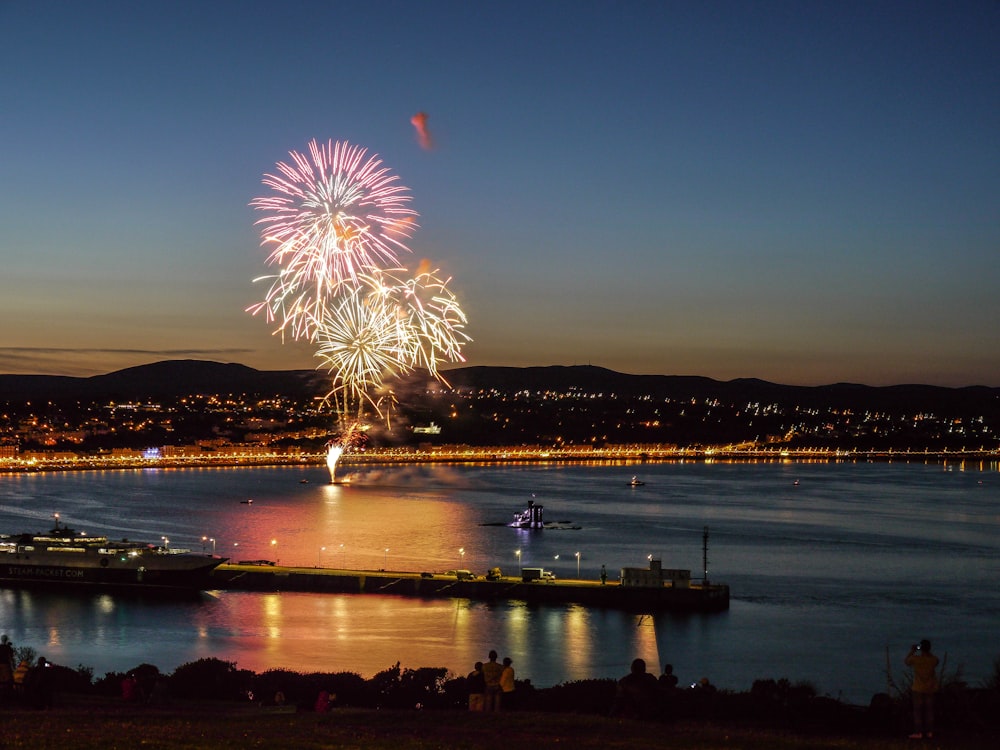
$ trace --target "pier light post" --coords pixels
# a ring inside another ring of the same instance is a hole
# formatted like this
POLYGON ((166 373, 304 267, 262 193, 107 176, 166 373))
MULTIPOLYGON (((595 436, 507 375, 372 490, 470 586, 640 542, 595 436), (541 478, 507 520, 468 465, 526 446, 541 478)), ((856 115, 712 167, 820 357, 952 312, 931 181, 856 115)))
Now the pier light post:
POLYGON ((161 538, 164 544, 164 548, 168 550, 169 550, 169 540, 166 536, 162 536, 161 538))
POLYGON ((464 561, 465 551, 464 547, 460 547, 458 551, 460 555, 460 568, 464 568, 464 561))
POLYGON ((317 567, 320 567, 322 554, 326 549, 326 547, 322 545, 319 549, 317 556, 317 567))
POLYGON ((384 562, 383 570, 384 572, 387 568, 387 557, 389 550, 390 552, 389 548, 385 548, 384 551, 384 562))
POLYGON ((519 549, 514 552, 518 562, 519 574, 520 576, 522 572, 521 563, 521 550, 519 549))
POLYGON ((345 546, 342 542, 340 545, 340 550, 342 554, 342 565, 343 569, 346 569, 346 551, 345 546))
MULTIPOLYGON (((270 543, 272 551, 276 551, 277 544, 277 540, 276 539, 272 539, 270 543)), ((281 561, 276 558, 275 563, 279 562, 281 561)))
POLYGON ((580 577, 580 564, 581 554, 578 550, 575 554, 577 565, 577 578, 579 581, 580 577))

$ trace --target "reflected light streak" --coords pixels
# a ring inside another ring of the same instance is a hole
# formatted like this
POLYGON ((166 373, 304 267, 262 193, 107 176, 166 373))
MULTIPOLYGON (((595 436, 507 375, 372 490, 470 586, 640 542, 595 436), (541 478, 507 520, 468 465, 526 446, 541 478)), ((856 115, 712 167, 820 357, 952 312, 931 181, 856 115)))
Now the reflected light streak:
POLYGON ((591 630, 591 623, 587 609, 574 604, 565 614, 564 628, 565 662, 571 674, 586 673, 593 657, 594 635, 591 630))
POLYGON ((657 676, 662 668, 656 635, 656 622, 654 617, 650 615, 640 615, 636 621, 634 644, 633 650, 636 656, 645 660, 647 667, 647 671, 657 676))
POLYGON ((531 643, 531 630, 529 626, 529 618, 526 603, 519 603, 512 607, 504 624, 505 639, 507 643, 508 654, 501 654, 501 656, 515 654, 520 655, 530 653, 531 643))
POLYGON ((262 597, 262 603, 263 617, 262 622, 266 637, 270 639, 280 639, 282 636, 282 626, 284 619, 284 615, 281 594, 267 594, 262 597))

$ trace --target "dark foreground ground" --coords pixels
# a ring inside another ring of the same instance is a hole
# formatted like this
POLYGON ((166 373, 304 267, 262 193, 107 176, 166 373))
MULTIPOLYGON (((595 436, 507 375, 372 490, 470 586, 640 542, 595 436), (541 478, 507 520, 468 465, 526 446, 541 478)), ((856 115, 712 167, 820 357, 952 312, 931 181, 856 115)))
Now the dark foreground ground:
POLYGON ((522 748, 568 748, 575 750, 629 748, 680 748, 784 750, 788 748, 825 748, 875 750, 894 748, 968 748, 972 750, 996 750, 1000 743, 998 736, 945 734, 930 740, 910 740, 905 737, 841 735, 828 729, 820 733, 786 732, 719 723, 687 722, 668 724, 563 713, 514 712, 498 714, 471 714, 463 711, 389 710, 338 708, 324 714, 233 703, 175 702, 165 706, 143 706, 89 696, 64 698, 56 707, 45 711, 0 705, 0 748, 42 750, 47 748, 109 750, 144 748, 172 750, 202 748, 241 750, 245 748, 352 748, 406 750, 437 748, 467 748, 481 750, 518 750, 522 748))

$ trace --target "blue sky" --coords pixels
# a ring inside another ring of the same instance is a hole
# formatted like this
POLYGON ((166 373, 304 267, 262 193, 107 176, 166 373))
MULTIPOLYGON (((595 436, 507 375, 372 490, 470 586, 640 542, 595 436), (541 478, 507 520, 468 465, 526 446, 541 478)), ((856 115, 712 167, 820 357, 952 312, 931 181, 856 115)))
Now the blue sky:
POLYGON ((426 257, 450 277, 469 319, 468 365, 595 364, 625 372, 761 378, 782 383, 1000 385, 1000 5, 994 2, 108 2, 0 1, 0 320, 0 373, 95 374, 172 357, 235 361, 262 369, 309 369, 318 363, 308 342, 280 342, 263 320, 242 312, 267 291, 251 280, 267 271, 249 200, 265 192, 260 177, 313 138, 351 141, 375 151, 412 192, 421 227, 412 239, 412 265, 426 257), (422 151, 409 121, 416 111, 426 111, 436 147, 422 151))

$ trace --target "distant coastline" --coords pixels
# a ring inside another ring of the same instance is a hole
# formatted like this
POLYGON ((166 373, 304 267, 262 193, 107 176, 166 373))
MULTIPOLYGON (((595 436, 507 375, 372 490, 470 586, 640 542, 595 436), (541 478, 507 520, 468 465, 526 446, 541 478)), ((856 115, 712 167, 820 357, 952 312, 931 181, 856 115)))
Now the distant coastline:
MULTIPOLYGON (((339 463, 342 471, 361 466, 409 464, 482 464, 567 462, 620 463, 624 464, 684 461, 768 463, 795 462, 905 462, 938 463, 1000 460, 1000 450, 858 450, 762 448, 754 449, 704 448, 684 448, 644 445, 591 448, 550 449, 541 447, 451 446, 435 449, 376 449, 344 456, 339 463)), ((326 453, 275 453, 255 454, 218 452, 184 456, 151 458, 119 455, 97 456, 69 456, 63 454, 50 458, 0 458, 0 474, 63 471, 292 466, 310 467, 325 466, 326 453)))

